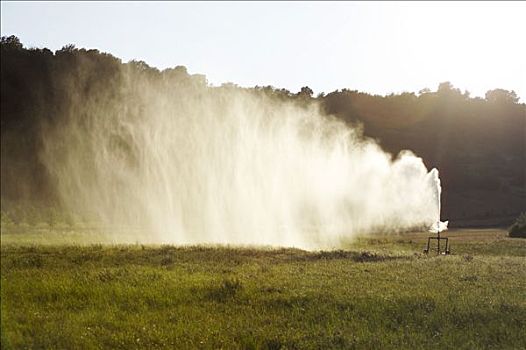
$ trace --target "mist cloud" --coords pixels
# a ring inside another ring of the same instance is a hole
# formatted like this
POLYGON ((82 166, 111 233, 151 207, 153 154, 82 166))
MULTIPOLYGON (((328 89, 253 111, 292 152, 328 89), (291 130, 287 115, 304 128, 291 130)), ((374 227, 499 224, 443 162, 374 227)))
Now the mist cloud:
POLYGON ((187 244, 210 243, 282 245, 309 248, 337 246, 341 239, 352 238, 355 234, 381 231, 392 232, 431 225, 438 220, 440 186, 437 170, 428 172, 421 159, 406 150, 393 159, 372 140, 363 138, 360 130, 351 128, 335 118, 323 114, 317 103, 286 101, 254 90, 229 87, 215 88, 189 80, 178 84, 154 83, 146 76, 123 72, 123 79, 112 87, 115 96, 80 101, 71 85, 71 106, 60 124, 48 127, 41 159, 56 181, 60 198, 67 207, 84 216, 111 226, 141 227, 141 233, 132 238, 140 242, 187 244))

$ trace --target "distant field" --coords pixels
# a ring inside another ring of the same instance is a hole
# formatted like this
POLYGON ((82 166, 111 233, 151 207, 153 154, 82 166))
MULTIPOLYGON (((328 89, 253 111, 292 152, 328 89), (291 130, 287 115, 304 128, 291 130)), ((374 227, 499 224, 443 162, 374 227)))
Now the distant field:
POLYGON ((245 247, 181 247, 132 244, 128 245, 91 244, 104 241, 104 237, 74 229, 21 229, 2 233, 1 258, 1 348, 95 349, 100 348, 135 349, 173 348, 310 349, 339 348, 354 349, 475 348, 526 349, 526 239, 508 239, 505 231, 495 229, 450 231, 453 255, 448 256, 422 255, 427 233, 419 233, 359 238, 338 251, 310 252, 300 250, 245 247))

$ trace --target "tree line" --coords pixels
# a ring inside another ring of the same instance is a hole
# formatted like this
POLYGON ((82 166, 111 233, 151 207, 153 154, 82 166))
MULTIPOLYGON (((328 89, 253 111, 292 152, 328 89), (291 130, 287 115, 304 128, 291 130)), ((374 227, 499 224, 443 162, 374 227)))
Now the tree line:
MULTIPOLYGON (((498 217, 505 221, 526 209, 526 105, 520 102, 515 92, 499 88, 487 92, 484 98, 475 97, 454 87, 450 82, 440 83, 435 91, 424 89, 417 93, 407 92, 382 96, 354 90, 343 89, 315 96, 307 85, 296 92, 270 86, 243 88, 231 83, 216 87, 208 86, 205 75, 189 74, 184 66, 160 70, 140 61, 123 62, 110 54, 68 45, 54 52, 45 48, 26 48, 16 36, 1 37, 0 59, 1 171, 1 189, 2 207, 18 201, 45 203, 58 201, 53 179, 39 157, 46 133, 46 126, 59 126, 65 116, 73 114, 80 103, 95 103, 104 104, 127 99, 140 92, 141 87, 128 80, 138 77, 144 78, 156 88, 170 87, 176 89, 178 85, 194 86, 198 93, 214 93, 214 89, 246 89, 280 99, 303 103, 318 102, 325 113, 333 115, 348 124, 362 129, 365 136, 376 139, 385 150, 395 155, 403 149, 409 149, 422 158, 428 168, 437 167, 440 172, 443 186, 444 216, 460 221, 483 220, 498 217)), ((140 113, 140 105, 134 107, 140 113)))

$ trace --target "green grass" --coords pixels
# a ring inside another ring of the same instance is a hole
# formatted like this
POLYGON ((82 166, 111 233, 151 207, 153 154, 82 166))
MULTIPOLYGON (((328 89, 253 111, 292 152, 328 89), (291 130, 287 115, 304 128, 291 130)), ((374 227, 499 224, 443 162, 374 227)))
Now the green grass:
POLYGON ((47 240, 28 245, 28 231, 2 235, 1 258, 1 348, 96 349, 100 348, 141 349, 167 348, 314 349, 337 348, 354 349, 477 348, 518 349, 526 347, 526 240, 508 238, 503 230, 464 230, 450 232, 453 256, 421 255, 427 233, 360 238, 339 251, 311 252, 294 249, 215 247, 191 247, 89 244, 89 240, 76 245, 53 244, 53 234, 49 233, 47 240))

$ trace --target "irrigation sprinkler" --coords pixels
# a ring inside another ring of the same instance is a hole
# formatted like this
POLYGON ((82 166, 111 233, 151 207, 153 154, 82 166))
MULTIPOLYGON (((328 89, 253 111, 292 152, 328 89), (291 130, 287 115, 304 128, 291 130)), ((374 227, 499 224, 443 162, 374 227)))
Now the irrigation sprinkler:
POLYGON ((438 234, 435 236, 429 236, 427 242, 427 247, 422 251, 426 254, 428 254, 430 250, 431 240, 437 240, 437 247, 436 249, 437 255, 441 254, 446 255, 450 255, 450 249, 448 237, 441 237, 441 232, 447 230, 448 221, 444 222, 439 221, 431 227, 429 231, 438 234), (445 242, 445 248, 443 252, 441 249, 441 242, 443 239, 445 242))

